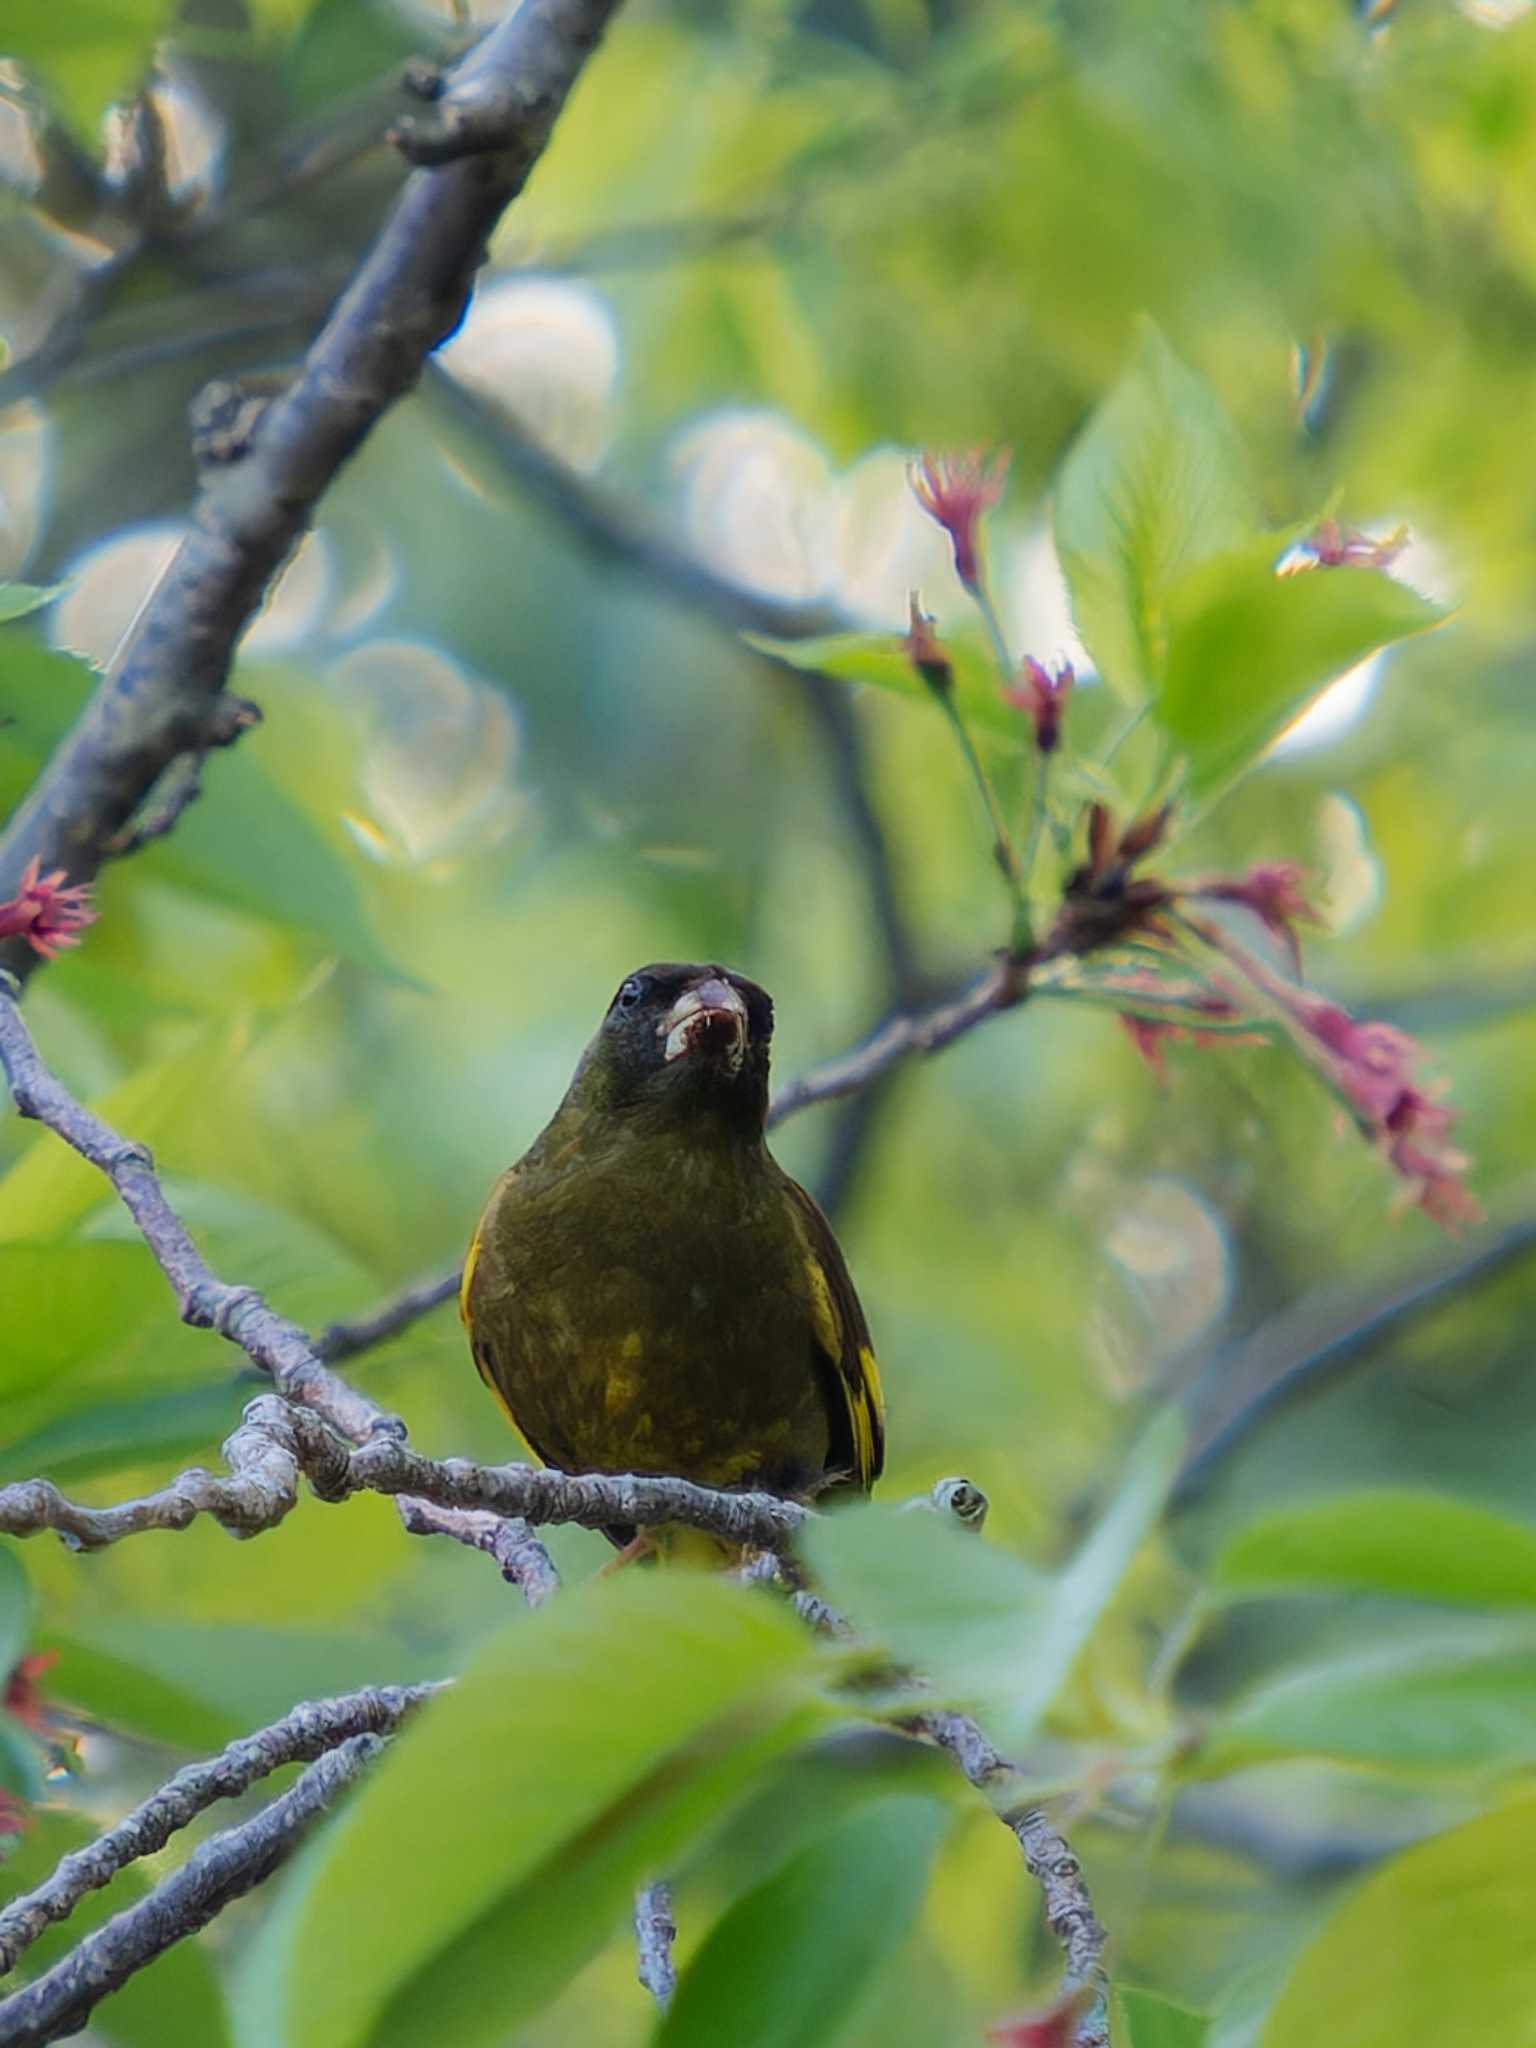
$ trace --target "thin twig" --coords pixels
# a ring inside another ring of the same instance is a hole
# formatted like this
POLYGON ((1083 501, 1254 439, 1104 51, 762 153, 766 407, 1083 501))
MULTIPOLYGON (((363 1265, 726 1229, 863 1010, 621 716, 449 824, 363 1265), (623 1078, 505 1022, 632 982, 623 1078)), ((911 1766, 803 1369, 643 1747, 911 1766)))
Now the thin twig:
POLYGON ((382 1342, 458 1294, 462 1271, 456 1266, 453 1271, 414 1285, 366 1315, 329 1324, 314 1344, 315 1355, 327 1361, 343 1359, 382 1342))
POLYGON ((409 1686, 371 1687, 346 1695, 303 1703, 278 1722, 230 1743, 218 1756, 180 1770, 134 1810, 80 1850, 67 1854, 42 1883, 0 1909, 0 1975, 5 1975, 48 1926, 66 1918, 85 1895, 104 1886, 127 1864, 155 1853, 214 1802, 239 1796, 270 1773, 296 1762, 310 1763, 354 1735, 390 1735, 413 1708, 443 1687, 428 1683, 409 1686))
POLYGON ((375 1734, 353 1735, 311 1764, 294 1786, 247 1823, 215 1834, 148 1896, 86 1937, 49 1971, 0 2003, 0 2039, 7 2048, 35 2048, 77 2031, 97 2004, 171 1946, 208 1923, 231 1901, 258 1886, 297 1850, 308 1830, 384 1747, 385 1738, 375 1734))
POLYGON ((1107 1980, 1102 1959, 1108 1935, 1095 1912, 1077 1856, 1040 1807, 1024 1794, 1021 1775, 968 1716, 942 1711, 924 1716, 914 1726, 952 1754, 967 1778, 984 1796, 1019 1842, 1026 1865, 1040 1886, 1047 1924, 1063 1949, 1070 1984, 1091 1986, 1097 1995, 1076 2029, 1075 2048, 1108 2048, 1107 1980))
POLYGON ((495 1559, 506 1581, 519 1587, 530 1607, 541 1605, 561 1589, 558 1572, 547 1551, 529 1523, 521 1517, 503 1517, 487 1511, 445 1508, 423 1499, 406 1496, 398 1499, 399 1514, 407 1531, 414 1534, 444 1534, 495 1559))
MULTIPOLYGON (((515 88, 525 115, 496 152, 414 174, 405 182, 376 242, 332 312, 293 381, 272 403, 249 455, 231 473, 205 482, 185 537, 79 722, 67 736, 0 838, 0 898, 12 892, 30 859, 87 882, 173 758, 202 744, 208 708, 224 687, 236 643, 333 478, 389 407, 413 385, 428 354, 459 323, 491 233, 542 153, 564 101, 617 5, 617 0, 524 0, 469 52, 452 74, 454 91, 486 93, 515 88)), ((3 962, 24 978, 37 962, 29 947, 11 945, 3 962)))

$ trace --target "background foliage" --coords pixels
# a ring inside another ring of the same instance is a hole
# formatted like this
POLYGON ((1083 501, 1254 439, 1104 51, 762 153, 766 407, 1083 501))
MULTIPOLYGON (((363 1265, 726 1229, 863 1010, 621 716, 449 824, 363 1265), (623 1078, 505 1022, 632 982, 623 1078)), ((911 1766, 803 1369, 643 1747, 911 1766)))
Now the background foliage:
MULTIPOLYGON (((1053 518, 1082 636, 1104 677, 1069 713, 1080 745, 1106 729, 1112 690, 1145 694, 1191 769, 1190 869, 1302 857, 1331 920, 1308 950, 1318 984, 1427 1038, 1450 1071, 1490 1228, 1529 1234, 1533 1051, 1527 676, 1536 624, 1528 450, 1536 324, 1536 23, 1421 2, 1362 19, 1336 1, 657 3, 628 9, 585 78, 445 365, 368 443, 249 641, 234 684, 265 711, 168 839, 108 871, 90 940, 28 992, 32 1028, 70 1084, 153 1149, 216 1266, 315 1328, 458 1256, 491 1178, 539 1128, 617 979, 647 957, 726 958, 775 992, 781 1076, 854 1040, 886 1006, 969 972, 1006 929, 971 790, 929 704, 849 684, 909 959, 892 957, 824 722, 793 675, 581 541, 525 484, 530 435, 741 583, 888 637, 816 654, 876 680, 913 581, 960 645, 964 599, 902 481, 911 447, 1008 442, 1015 456, 991 554, 1018 650, 1074 650, 1047 540, 1053 518), (1277 548, 1325 513, 1417 536, 1399 571, 1268 578, 1277 548), (1451 604, 1455 616, 1339 684, 1315 719, 1214 802, 1320 685, 1451 604)), ((902 1070, 868 1106, 798 1118, 777 1141, 787 1164, 828 1191, 877 1336, 891 1403, 891 1500, 963 1470, 992 1497, 987 1545, 881 1511, 823 1534, 831 1591, 989 1714, 1064 1808, 1110 1932, 1124 2038, 1244 2044, 1398 2043, 1430 2013, 1441 2048, 1489 2039, 1529 2010, 1535 1397, 1525 1352, 1533 1269, 1510 1256, 1359 1345, 1228 1441, 1219 1426, 1274 1379, 1472 1253, 1389 1211, 1387 1178, 1307 1076, 1269 1047, 1176 1051, 1160 1088, 1110 1018, 1042 1002, 902 1070)), ((476 2041, 735 2042, 960 2043, 1052 1987, 1057 1963, 1010 1839, 937 1760, 829 1705, 814 1644, 744 1592, 620 1580, 527 1617, 467 1553, 405 1538, 387 1502, 365 1495, 237 1547, 207 1523, 84 1558, 36 1543, 6 1562, 10 1651, 56 1649, 46 1691, 89 1725, 80 1769, 38 1786, 20 1733, 10 1776, 42 1800, 0 1881, 21 1886, 159 1775, 309 1694, 467 1670, 271 1898, 257 1897, 97 2013, 104 2041, 377 2042, 476 2041), (627 1893, 653 1867, 675 1870, 685 1987, 661 2026, 631 1981, 627 1893)), ((90 8, 11 0, 0 36, 0 336, 0 573, 61 594, 0 630, 0 802, 20 796, 139 600, 194 484, 182 416, 211 375, 291 361, 355 258, 401 171, 380 137, 391 66, 453 25, 388 0, 94 0, 90 8), (152 72, 170 139, 168 196, 139 244, 127 99, 152 72), (110 184, 91 190, 76 153, 106 149, 110 184)), ((96 1175, 13 1120, 0 1133, 6 1480, 37 1472, 114 1499, 215 1448, 249 1394, 216 1346, 170 1320, 164 1286, 96 1175)), ((356 1368, 426 1450, 499 1459, 512 1449, 446 1309, 356 1368)), ((1113 764, 1122 804, 1156 776, 1156 721, 1113 764)), ((979 685, 1005 783, 1023 730, 979 685)), ((603 1559, 599 1539, 568 1531, 555 1549, 574 1581, 603 1559)))

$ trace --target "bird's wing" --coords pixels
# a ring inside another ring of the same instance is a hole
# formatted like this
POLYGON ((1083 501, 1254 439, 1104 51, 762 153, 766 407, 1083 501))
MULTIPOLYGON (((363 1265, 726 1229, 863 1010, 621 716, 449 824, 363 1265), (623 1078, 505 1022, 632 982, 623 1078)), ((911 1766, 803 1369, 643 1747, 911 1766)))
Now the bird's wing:
POLYGON ((459 1311, 470 1340, 470 1347, 479 1375, 519 1434, 541 1463, 569 1470, 571 1460, 535 1441, 513 1407, 509 1392, 510 1375, 506 1363, 496 1357, 484 1313, 477 1313, 476 1277, 486 1239, 493 1229, 499 1203, 512 1185, 518 1169, 513 1166, 497 1182, 466 1253, 459 1292, 459 1311))
POLYGON ((786 1175, 786 1184, 795 1204, 809 1271, 813 1317, 818 1344, 830 1369, 846 1420, 846 1437, 834 1429, 833 1466, 844 1466, 862 1491, 868 1492, 883 1470, 885 1443, 884 1400, 880 1377, 866 1320, 836 1237, 823 1211, 806 1191, 786 1175))

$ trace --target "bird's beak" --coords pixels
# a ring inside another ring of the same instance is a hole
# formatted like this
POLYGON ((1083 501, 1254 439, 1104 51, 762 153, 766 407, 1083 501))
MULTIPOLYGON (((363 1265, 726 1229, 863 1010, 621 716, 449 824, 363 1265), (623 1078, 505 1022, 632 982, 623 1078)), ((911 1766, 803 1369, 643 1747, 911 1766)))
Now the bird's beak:
POLYGON ((736 989, 722 978, 711 976, 688 987, 672 1006, 659 1027, 664 1039, 664 1059, 669 1062, 701 1050, 723 1057, 733 1073, 740 1067, 746 1050, 748 1018, 745 1003, 736 989))

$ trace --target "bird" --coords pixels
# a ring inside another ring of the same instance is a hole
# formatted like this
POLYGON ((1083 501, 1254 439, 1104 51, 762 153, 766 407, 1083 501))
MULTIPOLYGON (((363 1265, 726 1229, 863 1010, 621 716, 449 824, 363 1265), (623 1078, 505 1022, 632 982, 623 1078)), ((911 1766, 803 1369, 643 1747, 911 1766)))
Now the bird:
MULTIPOLYGON (((883 1470, 885 1439, 884 1394, 865 1316, 832 1226, 811 1195, 776 1162, 765 1142, 773 1000, 756 982, 717 964, 654 962, 624 977, 552 1118, 523 1156, 496 1181, 465 1259, 459 1305, 478 1372, 539 1461, 569 1473, 673 1475, 719 1489, 760 1489, 805 1502, 825 1493, 868 1494, 883 1470)), ((719 1562, 727 1545, 676 1527, 641 1534, 616 1524, 603 1532, 626 1553, 719 1562)))

